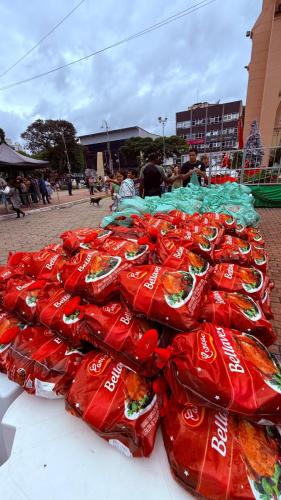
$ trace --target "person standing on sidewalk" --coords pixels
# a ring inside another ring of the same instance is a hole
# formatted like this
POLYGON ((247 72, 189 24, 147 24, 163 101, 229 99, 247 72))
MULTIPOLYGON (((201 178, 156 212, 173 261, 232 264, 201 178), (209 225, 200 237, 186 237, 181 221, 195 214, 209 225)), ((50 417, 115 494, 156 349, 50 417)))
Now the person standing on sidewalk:
POLYGON ((72 179, 70 174, 68 174, 67 177, 67 187, 69 195, 70 196, 72 196, 72 179))
POLYGON ((18 190, 15 186, 15 185, 11 180, 7 180, 7 185, 4 190, 1 190, 1 193, 4 193, 9 199, 11 203, 13 209, 17 214, 17 218, 20 218, 20 213, 24 217, 25 217, 25 213, 21 210, 21 201, 20 196, 18 190))
POLYGON ((162 183, 170 185, 179 178, 181 178, 181 176, 168 177, 165 173, 163 166, 160 165, 161 162, 159 156, 155 153, 151 153, 148 158, 148 162, 141 168, 140 175, 140 197, 153 196, 158 196, 160 197, 162 193, 161 188, 162 183))
POLYGON ((40 192, 42 196, 43 203, 46 204, 46 201, 49 205, 50 203, 47 187, 45 181, 43 177, 43 175, 42 174, 39 180, 39 186, 40 192))

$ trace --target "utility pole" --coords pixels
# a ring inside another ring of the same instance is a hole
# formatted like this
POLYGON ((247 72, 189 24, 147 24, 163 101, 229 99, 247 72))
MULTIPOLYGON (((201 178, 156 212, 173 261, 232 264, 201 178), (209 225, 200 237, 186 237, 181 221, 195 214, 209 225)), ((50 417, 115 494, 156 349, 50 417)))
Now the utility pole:
POLYGON ((163 141, 163 163, 165 160, 165 133, 164 133, 166 122, 167 124, 167 117, 164 118, 160 116, 161 117, 158 117, 159 124, 162 124, 163 141))
POLYGON ((109 131, 109 129, 108 124, 106 120, 103 120, 101 128, 104 129, 104 128, 106 129, 107 139, 107 152, 108 156, 107 160, 107 164, 111 174, 113 173, 113 165, 110 146, 109 131))
POLYGON ((63 140, 64 146, 64 150, 66 157, 67 161, 67 165, 69 173, 70 175, 71 173, 71 167, 70 163, 67 149, 64 135, 63 131, 61 131, 61 135, 63 140))

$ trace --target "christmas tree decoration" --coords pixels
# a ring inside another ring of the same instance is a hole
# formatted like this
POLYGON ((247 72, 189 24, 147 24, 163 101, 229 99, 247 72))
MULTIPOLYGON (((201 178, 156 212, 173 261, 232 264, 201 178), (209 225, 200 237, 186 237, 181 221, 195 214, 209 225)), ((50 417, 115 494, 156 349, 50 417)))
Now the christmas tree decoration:
POLYGON ((260 131, 256 120, 253 120, 251 127, 250 134, 246 143, 245 150, 246 148, 246 154, 245 158, 249 163, 249 167, 255 167, 261 165, 262 159, 264 155, 264 150, 262 146, 261 139, 260 131))

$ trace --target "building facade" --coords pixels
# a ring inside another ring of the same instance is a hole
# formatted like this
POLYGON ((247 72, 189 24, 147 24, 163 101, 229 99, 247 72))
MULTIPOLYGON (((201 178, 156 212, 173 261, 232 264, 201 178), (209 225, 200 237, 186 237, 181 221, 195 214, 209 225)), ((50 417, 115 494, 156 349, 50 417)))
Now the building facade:
POLYGON ((97 166, 97 153, 102 151, 104 159, 104 164, 109 166, 108 149, 108 143, 109 145, 113 165, 113 170, 118 169, 120 165, 123 168, 132 168, 136 165, 125 165, 119 154, 120 147, 124 145, 125 141, 131 138, 139 137, 146 138, 148 137, 154 139, 160 136, 151 133, 137 126, 131 127, 113 130, 109 130, 108 133, 102 132, 80 136, 79 135, 80 144, 85 147, 85 159, 87 168, 96 170, 97 166))
POLYGON ((241 100, 231 102, 211 104, 207 102, 197 103, 187 109, 189 110, 176 113, 176 131, 177 135, 185 138, 190 146, 195 146, 199 152, 210 152, 229 151, 238 148, 238 124, 243 116, 243 105, 241 100))
MULTIPOLYGON (((262 10, 252 30, 245 34, 252 39, 252 46, 251 61, 247 67, 249 76, 245 114, 244 133, 244 142, 248 138, 251 125, 254 120, 257 120, 260 128, 262 143, 265 149, 274 146, 281 146, 281 0, 263 0, 262 10)), ((266 164, 270 150, 266 150, 266 157, 262 162, 266 164)))

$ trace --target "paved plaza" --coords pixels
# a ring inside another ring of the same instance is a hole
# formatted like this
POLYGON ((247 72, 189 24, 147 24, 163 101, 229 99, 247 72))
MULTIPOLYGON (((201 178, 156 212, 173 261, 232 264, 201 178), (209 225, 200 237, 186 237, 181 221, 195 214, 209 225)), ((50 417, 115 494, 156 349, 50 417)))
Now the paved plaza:
MULTIPOLYGON (((50 242, 59 242, 59 236, 63 231, 80 227, 97 227, 103 217, 109 213, 110 197, 102 200, 99 208, 95 206, 90 206, 88 201, 75 205, 41 212, 37 212, 29 214, 23 219, 11 219, 4 221, 0 221, 0 264, 5 263, 9 251, 32 251, 40 249, 50 242)), ((261 222, 260 226, 266 241, 266 246, 270 256, 270 276, 275 282, 275 287, 271 295, 272 307, 275 318, 273 322, 279 341, 281 354, 281 259, 280 261, 281 250, 280 209, 258 209, 261 216, 261 222)), ((279 352, 279 348, 277 344, 273 349, 279 352)))

